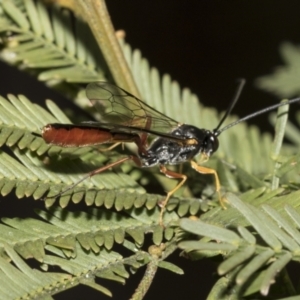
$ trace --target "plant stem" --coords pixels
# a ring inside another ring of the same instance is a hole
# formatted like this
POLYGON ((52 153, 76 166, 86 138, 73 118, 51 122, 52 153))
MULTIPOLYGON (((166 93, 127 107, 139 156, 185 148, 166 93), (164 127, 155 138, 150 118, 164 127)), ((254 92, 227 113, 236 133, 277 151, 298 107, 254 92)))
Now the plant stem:
MULTIPOLYGON (((273 190, 279 187, 279 179, 276 175, 276 171, 281 165, 281 163, 277 161, 278 156, 279 156, 284 136, 286 124, 288 116, 287 112, 288 112, 289 108, 288 104, 283 106, 279 107, 277 115, 277 119, 275 127, 275 135, 272 147, 271 154, 272 159, 275 160, 275 164, 272 179, 271 189, 273 190)), ((285 101, 287 100, 282 100, 285 101)))
POLYGON ((117 38, 104 0, 79 0, 77 4, 81 12, 82 17, 86 20, 103 54, 112 75, 117 85, 139 97, 139 93, 133 78, 131 71, 128 66, 117 38))

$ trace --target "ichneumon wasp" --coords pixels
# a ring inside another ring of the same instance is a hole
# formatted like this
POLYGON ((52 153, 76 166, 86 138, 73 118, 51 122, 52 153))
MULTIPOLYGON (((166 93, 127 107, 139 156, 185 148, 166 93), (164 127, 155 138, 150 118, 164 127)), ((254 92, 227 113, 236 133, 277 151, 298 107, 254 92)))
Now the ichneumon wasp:
POLYGON ((201 161, 206 161, 219 147, 218 137, 222 132, 239 123, 282 106, 300 101, 299 97, 283 103, 279 103, 258 111, 236 121, 222 128, 221 127, 235 105, 246 81, 242 79, 239 87, 225 114, 214 130, 201 129, 191 125, 180 123, 151 107, 141 100, 121 88, 106 82, 95 82, 87 85, 86 94, 88 98, 101 115, 103 121, 83 123, 79 125, 65 124, 48 124, 42 130, 42 137, 48 143, 65 147, 75 147, 94 146, 104 144, 129 143, 135 143, 137 147, 137 155, 129 155, 91 172, 75 183, 52 198, 58 197, 70 190, 86 179, 131 159, 140 167, 152 167, 158 165, 161 173, 170 178, 179 179, 179 183, 168 194, 161 204, 160 223, 163 224, 163 213, 170 197, 188 180, 186 175, 167 169, 166 165, 177 165, 189 161, 193 169, 202 174, 213 174, 220 203, 225 208, 220 191, 220 182, 216 171, 198 164, 192 159, 199 154, 202 156, 201 161), (149 137, 154 137, 153 141, 149 143, 149 137))

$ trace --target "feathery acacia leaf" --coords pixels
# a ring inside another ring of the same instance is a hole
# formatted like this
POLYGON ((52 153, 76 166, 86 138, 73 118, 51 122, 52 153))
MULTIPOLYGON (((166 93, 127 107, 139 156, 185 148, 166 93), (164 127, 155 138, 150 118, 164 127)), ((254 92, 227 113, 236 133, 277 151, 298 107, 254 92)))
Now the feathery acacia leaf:
POLYGON ((21 1, 8 1, 4 0, 1 5, 3 10, 2 16, 0 16, 0 32, 10 31, 14 33, 9 40, 9 45, 2 54, 3 57, 9 59, 13 57, 10 63, 21 63, 23 67, 37 70, 44 69, 38 72, 39 80, 46 81, 55 80, 55 81, 82 82, 90 82, 104 79, 104 73, 108 71, 105 63, 93 39, 90 31, 86 25, 81 20, 76 20, 66 11, 61 11, 54 7, 49 9, 40 1, 34 2, 33 0, 21 1), (72 21, 76 22, 76 27, 72 26, 72 21), (88 40, 89 47, 84 46, 88 40))
POLYGON ((275 69, 274 74, 264 76, 260 77, 256 80, 256 85, 260 88, 264 90, 268 91, 280 97, 292 97, 296 95, 299 95, 300 91, 299 83, 297 79, 300 75, 299 71, 300 59, 300 52, 299 47, 294 45, 286 42, 281 45, 279 50, 282 58, 285 64, 284 66, 278 67, 275 69))
MULTIPOLYGON (((110 291, 95 281, 95 276, 124 283, 129 275, 128 269, 134 270, 152 261, 155 266, 166 268, 179 274, 183 271, 177 267, 163 260, 177 248, 175 241, 193 258, 211 257, 221 254, 225 257, 217 270, 222 276, 209 295, 224 295, 232 285, 235 295, 267 295, 277 272, 286 266, 289 262, 298 260, 300 216, 297 209, 299 205, 298 178, 299 155, 295 154, 300 134, 298 129, 288 123, 279 128, 286 128, 286 133, 294 145, 280 145, 280 154, 271 158, 272 138, 270 134, 262 134, 257 127, 241 124, 223 133, 220 138, 220 149, 207 165, 217 170, 223 186, 236 193, 244 192, 239 199, 235 196, 228 195, 228 209, 224 210, 207 200, 191 197, 200 193, 204 196, 213 194, 215 187, 208 189, 206 183, 200 183, 201 176, 194 172, 188 177, 192 182, 186 196, 171 198, 164 217, 165 228, 158 225, 159 205, 165 196, 145 193, 144 188, 136 182, 150 177, 169 191, 175 182, 170 180, 166 183, 142 170, 138 171, 127 163, 122 170, 105 172, 92 178, 59 198, 58 204, 65 209, 69 204, 84 201, 87 206, 97 206, 87 212, 69 212, 56 207, 46 211, 38 210, 39 219, 3 218, 0 230, 1 267, 1 282, 16 282, 15 291, 0 289, 8 300, 30 294, 47 300, 56 292, 81 283, 110 295, 110 291), (42 281, 35 285, 29 280, 25 290, 22 285, 26 277, 7 260, 11 260, 17 267, 28 258, 33 258, 40 263, 45 273, 33 273, 42 281), (150 234, 152 244, 163 253, 154 259, 150 252, 143 252, 144 243, 150 234), (58 284, 48 269, 51 265, 60 266, 58 284), (178 228, 178 219, 191 214, 202 221, 181 220, 183 231, 178 228), (116 244, 133 252, 125 258, 117 249, 116 244), (275 175, 279 180, 278 187, 270 184, 275 175), (44 294, 35 295, 37 285, 44 294), (15 276, 12 281, 7 279, 10 272, 15 276), (203 238, 192 239, 190 233, 203 238)), ((90 147, 82 148, 64 148, 48 145, 38 136, 42 127, 48 123, 70 123, 69 118, 52 101, 47 101, 48 112, 25 97, 9 95, 7 99, 0 97, 0 145, 9 147, 10 151, 0 151, 0 192, 4 196, 14 191, 18 198, 31 197, 35 199, 56 194, 81 179, 82 175, 120 156, 118 152, 104 153, 90 147)), ((82 87, 77 84, 110 78, 110 72, 86 24, 73 18, 68 12, 53 8, 46 8, 41 1, 25 0, 1 0, 0 5, 0 31, 2 36, 12 33, 1 53, 1 59, 31 71, 37 78, 52 84, 67 81, 69 90, 64 86, 61 91, 71 94, 82 87)), ((175 119, 202 128, 212 129, 216 127, 221 116, 213 109, 203 107, 189 89, 183 89, 167 75, 161 76, 157 69, 153 68, 137 49, 132 51, 128 45, 121 41, 123 51, 143 99, 151 106, 175 119)), ((81 92, 75 101, 82 107, 86 107, 86 100, 81 92)), ((52 206, 56 199, 47 199, 46 206, 52 206)), ((228 124, 237 118, 228 117, 228 124)))
MULTIPOLYGON (((208 255, 217 255, 222 253, 226 258, 220 265, 218 269, 219 274, 223 275, 231 272, 239 267, 239 270, 232 280, 237 286, 236 290, 240 290, 239 286, 247 284, 248 288, 255 283, 257 288, 250 293, 259 292, 264 295, 268 295, 270 285, 274 283, 276 274, 275 270, 280 270, 286 266, 292 260, 298 261, 298 257, 300 249, 299 230, 293 224, 284 212, 288 212, 290 216, 294 216, 295 220, 300 220, 299 214, 288 204, 292 202, 292 197, 285 197, 285 204, 281 213, 267 205, 262 206, 264 212, 249 204, 244 203, 234 195, 228 195, 227 198, 229 202, 233 207, 224 212, 233 216, 232 212, 237 215, 246 220, 247 227, 250 224, 251 231, 239 225, 240 221, 231 224, 231 229, 223 229, 216 225, 216 220, 210 220, 211 225, 207 224, 202 221, 193 221, 186 219, 182 219, 180 223, 182 228, 187 231, 199 236, 208 238, 211 242, 205 243, 200 240, 189 240, 180 242, 178 246, 186 251, 194 258, 201 258, 203 254, 208 255), (254 238, 253 234, 258 235, 262 239, 254 238), (256 280, 260 278, 259 284, 256 280)), ((217 218, 224 219, 219 214, 217 218)), ((295 194, 294 198, 299 196, 295 194)))

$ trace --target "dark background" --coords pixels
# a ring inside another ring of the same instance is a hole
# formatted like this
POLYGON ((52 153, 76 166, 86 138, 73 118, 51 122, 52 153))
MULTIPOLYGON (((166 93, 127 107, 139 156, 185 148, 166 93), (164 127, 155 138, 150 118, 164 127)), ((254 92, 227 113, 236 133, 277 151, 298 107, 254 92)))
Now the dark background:
MULTIPOLYGON (((184 87, 188 87, 199 96, 204 104, 224 110, 234 94, 237 78, 243 77, 247 79, 247 85, 235 112, 242 116, 279 101, 273 96, 256 89, 253 85, 253 80, 262 75, 269 74, 275 66, 282 64, 278 50, 280 43, 284 41, 299 42, 300 36, 299 0, 288 0, 284 1, 274 0, 230 1, 218 0, 202 1, 198 0, 188 1, 145 1, 135 0, 123 1, 109 0, 107 3, 115 28, 126 30, 126 41, 134 48, 139 48, 152 65, 158 68, 162 74, 168 73, 184 87)), ((180 276, 160 269, 145 299, 170 299, 170 292, 173 293, 171 299, 205 299, 214 281, 218 278, 215 274, 217 266, 208 261, 192 262, 174 255, 173 260, 185 270, 186 275, 180 276)), ((8 93, 21 93, 37 103, 49 97, 55 101, 62 101, 62 97, 55 92, 38 83, 28 75, 0 63, 0 95, 4 96, 8 93)), ((131 277, 125 287, 113 283, 114 299, 128 299, 137 285, 137 275, 131 277)), ((82 299, 83 295, 76 291, 74 295, 63 293, 55 299, 82 299)), ((269 129, 265 116, 251 121, 265 129, 269 129)), ((100 299, 98 294, 87 288, 82 292, 91 299, 100 299)), ((28 204, 27 200, 18 200, 16 206, 28 204)), ((1 200, 1 206, 7 203, 6 199, 1 200)), ((139 270, 138 275, 142 275, 143 270, 139 270)))
MULTIPOLYGON (((263 75, 270 74, 275 67, 282 64, 279 54, 278 47, 283 41, 299 42, 299 13, 300 5, 299 1, 279 1, 273 0, 255 1, 220 1, 123 1, 116 6, 116 1, 108 1, 107 5, 116 29, 123 29, 127 32, 126 41, 134 48, 140 49, 151 65, 157 67, 161 74, 168 73, 183 87, 189 87, 197 95, 204 104, 217 107, 220 111, 225 110, 235 91, 237 78, 246 78, 247 84, 239 103, 233 111, 241 116, 248 114, 278 101, 275 97, 257 89, 253 85, 254 79, 263 75)), ((265 123, 266 118, 263 116, 250 122, 269 128, 265 123)))

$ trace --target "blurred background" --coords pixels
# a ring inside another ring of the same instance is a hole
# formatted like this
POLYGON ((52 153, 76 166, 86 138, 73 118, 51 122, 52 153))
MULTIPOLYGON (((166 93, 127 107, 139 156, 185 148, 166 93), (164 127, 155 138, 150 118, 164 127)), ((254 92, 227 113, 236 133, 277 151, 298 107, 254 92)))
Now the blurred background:
MULTIPOLYGON (((116 30, 123 29, 126 33, 126 41, 134 48, 140 49, 144 57, 163 74, 167 73, 183 87, 189 87, 205 105, 215 107, 220 111, 225 110, 235 91, 237 78, 246 78, 247 84, 239 103, 234 110, 236 114, 243 116, 278 102, 279 98, 256 88, 253 83, 258 77, 272 73, 275 67, 283 64, 278 50, 281 43, 287 41, 298 44, 300 40, 300 20, 299 16, 300 0, 278 1, 274 0, 230 1, 215 0, 207 1, 201 0, 179 1, 144 1, 136 0, 124 1, 108 0, 107 5, 116 30)), ((176 275, 161 269, 145 299, 167 299, 170 291, 175 292, 171 299, 205 299, 212 285, 217 279, 216 270, 217 264, 206 261, 194 263, 177 256, 173 260, 186 271, 184 276, 176 275)), ((0 96, 9 93, 25 94, 32 101, 42 103, 47 98, 62 102, 68 103, 61 95, 37 82, 26 73, 23 73, 0 62, 0 96)), ((125 287, 113 283, 114 299, 128 299, 137 285, 138 276, 133 276, 125 287)), ((266 115, 250 121, 256 124, 264 130, 272 130, 266 119, 266 115)), ((93 299, 100 299, 98 293, 92 298, 93 290, 85 288, 82 293, 93 299)), ((82 299, 82 294, 76 293, 71 299, 82 299)), ((67 299, 63 292, 55 299, 67 299)), ((142 275, 143 270, 139 270, 138 275, 142 275)), ((27 200, 21 200, 24 206, 27 200)))

